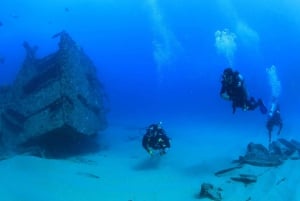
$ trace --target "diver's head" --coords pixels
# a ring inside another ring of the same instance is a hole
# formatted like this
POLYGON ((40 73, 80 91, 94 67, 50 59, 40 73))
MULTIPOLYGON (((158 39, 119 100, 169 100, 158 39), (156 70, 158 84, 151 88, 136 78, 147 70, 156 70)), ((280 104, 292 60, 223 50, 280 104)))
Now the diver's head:
POLYGON ((160 123, 152 124, 147 128, 150 130, 157 130, 162 129, 162 122, 158 122, 160 123))
POLYGON ((224 68, 223 74, 233 74, 233 69, 229 67, 225 69, 224 68))
POLYGON ((158 129, 158 125, 156 124, 152 124, 147 128, 150 130, 157 130, 158 129))
POLYGON ((162 129, 162 122, 160 120, 160 122, 155 125, 157 125, 157 129, 162 129))
POLYGON ((225 83, 231 84, 233 81, 233 77, 234 73, 232 69, 233 68, 228 68, 224 69, 222 76, 222 81, 227 82, 225 83))

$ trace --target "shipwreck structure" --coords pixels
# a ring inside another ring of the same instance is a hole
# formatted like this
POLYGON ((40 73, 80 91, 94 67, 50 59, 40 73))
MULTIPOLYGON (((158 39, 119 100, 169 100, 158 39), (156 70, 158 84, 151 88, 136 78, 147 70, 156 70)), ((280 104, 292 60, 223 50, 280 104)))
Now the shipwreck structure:
POLYGON ((24 62, 14 82, 9 86, 4 86, 0 87, 0 142, 2 149, 24 151, 29 150, 38 150, 43 155, 52 156, 80 151, 92 147, 90 143, 96 143, 97 133, 106 128, 107 124, 105 116, 107 108, 105 101, 105 95, 103 86, 97 77, 96 67, 84 52, 66 32, 62 32, 55 35, 54 37, 60 38, 58 51, 38 60, 35 55, 36 48, 31 47, 27 42, 23 44, 27 54, 24 62))

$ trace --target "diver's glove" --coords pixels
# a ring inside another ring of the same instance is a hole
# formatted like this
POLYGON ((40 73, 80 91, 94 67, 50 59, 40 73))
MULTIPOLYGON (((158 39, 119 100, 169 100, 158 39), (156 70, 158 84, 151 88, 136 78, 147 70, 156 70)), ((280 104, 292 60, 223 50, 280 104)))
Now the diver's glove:
POLYGON ((227 92, 225 92, 221 94, 221 97, 226 100, 230 100, 230 97, 227 92))

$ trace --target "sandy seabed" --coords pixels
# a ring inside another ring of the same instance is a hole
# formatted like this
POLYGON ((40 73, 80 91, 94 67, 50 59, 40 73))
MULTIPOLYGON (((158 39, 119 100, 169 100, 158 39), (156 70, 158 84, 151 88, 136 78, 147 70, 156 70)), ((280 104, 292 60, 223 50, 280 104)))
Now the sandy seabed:
POLYGON ((266 141, 266 136, 259 133, 264 131, 258 131, 257 135, 251 135, 248 131, 216 126, 211 125, 204 127, 190 126, 183 128, 171 128, 172 146, 168 153, 164 156, 156 156, 150 157, 142 148, 140 142, 142 132, 127 128, 116 127, 108 129, 107 133, 113 138, 118 135, 118 139, 109 144, 108 148, 97 153, 60 160, 39 158, 25 155, 15 157, 0 161, 0 193, 2 201, 137 201, 181 201, 200 200, 197 196, 200 191, 201 184, 205 182, 210 183, 221 189, 222 200, 227 201, 300 201, 300 193, 298 186, 300 182, 300 161, 294 160, 288 160, 282 165, 278 167, 257 167, 246 165, 239 169, 227 173, 219 177, 214 175, 215 171, 235 166, 232 161, 245 153, 247 144, 251 141, 262 143, 266 141), (233 181, 229 178, 241 174, 257 175, 257 182, 247 185, 233 181), (243 135, 234 135, 243 131, 243 135))

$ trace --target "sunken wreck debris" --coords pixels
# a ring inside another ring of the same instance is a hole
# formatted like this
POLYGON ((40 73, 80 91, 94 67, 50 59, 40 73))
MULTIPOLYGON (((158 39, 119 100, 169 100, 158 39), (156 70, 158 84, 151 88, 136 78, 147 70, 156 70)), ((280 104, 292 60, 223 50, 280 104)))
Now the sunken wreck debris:
POLYGON ((36 47, 31 47, 26 41, 23 45, 26 51, 26 57, 22 67, 11 87, 0 87, 0 141, 6 149, 10 149, 14 148, 25 151, 30 149, 43 155, 49 156, 59 154, 62 152, 79 152, 92 147, 89 143, 94 142, 98 132, 105 129, 107 125, 105 116, 106 112, 104 90, 101 83, 97 77, 96 68, 92 62, 84 52, 66 32, 61 32, 55 36, 60 38, 58 51, 43 58, 36 58, 36 47))
POLYGON ((222 189, 220 188, 218 188, 209 183, 202 183, 199 195, 196 197, 201 198, 205 198, 216 201, 221 201, 222 199, 222 194, 221 196, 222 189))
POLYGON ((294 140, 289 141, 282 138, 281 138, 276 141, 272 142, 269 146, 269 148, 267 148, 261 144, 259 144, 249 143, 247 147, 247 151, 245 155, 244 156, 240 156, 239 159, 234 161, 240 164, 247 164, 255 166, 270 167, 275 167, 280 165, 284 163, 285 160, 289 159, 296 160, 300 159, 300 144, 298 141, 294 140))

